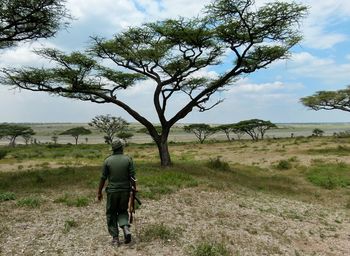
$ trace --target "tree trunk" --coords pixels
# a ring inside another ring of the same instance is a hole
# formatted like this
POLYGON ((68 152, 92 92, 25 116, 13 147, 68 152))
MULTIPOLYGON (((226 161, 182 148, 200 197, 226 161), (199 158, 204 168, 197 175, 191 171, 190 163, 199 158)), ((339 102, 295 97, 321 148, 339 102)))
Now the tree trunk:
POLYGON ((167 139, 167 137, 165 141, 162 140, 159 144, 158 142, 157 145, 161 162, 161 166, 164 167, 166 167, 171 166, 172 162, 171 163, 171 158, 169 152, 167 139))
POLYGON ((162 134, 155 139, 154 140, 158 148, 161 164, 162 167, 168 167, 172 165, 171 159, 168 146, 168 142, 169 128, 164 128, 163 126, 162 134))

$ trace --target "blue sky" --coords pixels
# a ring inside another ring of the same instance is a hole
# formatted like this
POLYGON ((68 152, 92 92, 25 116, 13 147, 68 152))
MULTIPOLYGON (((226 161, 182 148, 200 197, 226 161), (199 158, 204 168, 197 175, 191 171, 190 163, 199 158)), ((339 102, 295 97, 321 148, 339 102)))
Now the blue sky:
MULTIPOLYGON (((350 84, 350 1, 332 0, 307 0, 302 2, 310 7, 309 14, 300 26, 305 38, 300 44, 292 49, 292 54, 289 60, 276 61, 268 68, 242 78, 234 85, 219 95, 224 101, 212 110, 202 113, 195 110, 180 122, 230 123, 252 118, 258 118, 278 123, 293 122, 350 122, 350 113, 338 111, 310 111, 298 102, 301 97, 310 95, 319 90, 338 90, 350 84)), ((64 51, 81 50, 89 46, 90 41, 89 37, 96 35, 108 38, 130 26, 136 26, 146 22, 181 16, 190 17, 198 13, 210 0, 195 1, 181 0, 67 0, 67 7, 75 18, 68 29, 60 31, 58 35, 52 39, 22 44, 15 48, 0 51, 0 67, 13 66, 27 66, 48 65, 31 51, 43 47, 54 47, 64 51)), ((127 113, 111 104, 97 104, 50 96, 44 93, 35 93, 26 91, 10 90, 6 87, 0 86, 0 122, 88 122, 95 116, 101 114, 109 114, 122 117, 129 121, 134 121, 127 113)), ((147 82, 122 94, 128 103, 154 122, 158 122, 152 103, 152 84, 147 82)), ((265 4, 266 0, 256 0, 257 5, 265 4)), ((175 103, 170 110, 170 114, 177 110, 175 103)), ((207 75, 215 75, 212 71, 207 75)))

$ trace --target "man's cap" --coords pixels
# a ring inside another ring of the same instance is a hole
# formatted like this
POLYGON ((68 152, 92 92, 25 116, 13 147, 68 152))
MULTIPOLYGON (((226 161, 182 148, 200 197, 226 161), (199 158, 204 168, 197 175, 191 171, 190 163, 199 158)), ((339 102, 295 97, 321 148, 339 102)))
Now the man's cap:
POLYGON ((113 151, 117 150, 121 148, 123 148, 123 146, 124 146, 122 141, 119 139, 118 139, 112 142, 112 149, 113 151))

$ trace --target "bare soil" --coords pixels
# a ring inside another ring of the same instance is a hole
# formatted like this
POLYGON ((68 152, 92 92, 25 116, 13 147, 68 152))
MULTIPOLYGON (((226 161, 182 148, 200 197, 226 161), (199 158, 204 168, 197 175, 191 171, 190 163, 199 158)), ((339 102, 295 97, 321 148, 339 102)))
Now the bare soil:
POLYGON ((105 224, 104 203, 93 203, 86 207, 70 207, 50 202, 50 197, 42 199, 47 201, 42 207, 28 211, 28 209, 16 207, 13 202, 5 202, 0 204, 2 234, 0 251, 1 255, 148 255, 189 255, 191 251, 191 246, 195 246, 199 243, 207 240, 223 243, 232 255, 350 255, 350 212, 344 209, 327 208, 321 205, 305 203, 298 201, 290 200, 244 190, 232 193, 227 191, 220 192, 198 187, 179 191, 178 193, 166 196, 159 201, 147 200, 135 215, 135 222, 131 229, 133 233, 133 241, 130 245, 112 246, 105 224), (173 240, 169 239, 165 241, 157 239, 147 243, 140 240, 144 229, 153 224, 163 224, 171 229, 177 228, 181 230, 180 235, 173 240), (73 220, 78 224, 67 231, 65 226, 66 220, 73 220))

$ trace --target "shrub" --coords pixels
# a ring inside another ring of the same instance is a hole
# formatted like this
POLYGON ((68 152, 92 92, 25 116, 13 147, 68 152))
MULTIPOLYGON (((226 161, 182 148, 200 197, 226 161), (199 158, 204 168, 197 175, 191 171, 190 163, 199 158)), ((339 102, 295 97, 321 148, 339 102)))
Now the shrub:
POLYGON ((230 171, 231 169, 229 163, 226 162, 221 160, 220 157, 217 157, 214 159, 211 158, 206 164, 209 168, 222 171, 230 171))
POLYGON ((292 163, 291 165, 290 161, 286 160, 280 160, 277 165, 276 168, 280 170, 287 170, 292 168, 292 163))
POLYGON ((0 150, 0 160, 6 157, 7 153, 8 153, 7 150, 1 149, 0 150))

